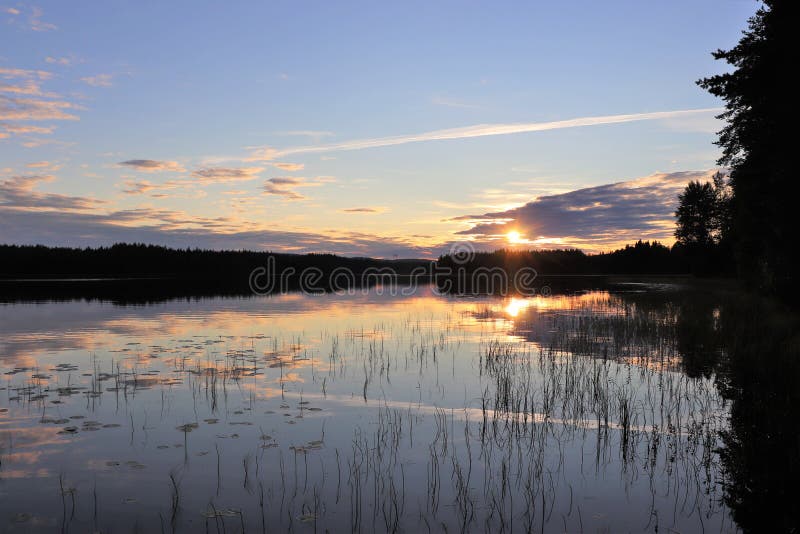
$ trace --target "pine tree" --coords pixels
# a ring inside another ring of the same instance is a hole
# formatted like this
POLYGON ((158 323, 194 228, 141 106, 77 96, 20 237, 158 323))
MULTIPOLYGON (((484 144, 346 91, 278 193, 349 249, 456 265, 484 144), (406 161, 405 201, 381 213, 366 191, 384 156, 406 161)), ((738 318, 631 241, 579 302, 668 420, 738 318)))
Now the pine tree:
POLYGON ((730 182, 733 193, 732 231, 740 275, 752 286, 772 292, 794 291, 792 283, 796 266, 792 251, 796 237, 795 210, 797 188, 794 178, 794 118, 792 113, 795 89, 790 81, 790 74, 797 64, 798 1, 794 0, 764 0, 763 5, 749 21, 748 28, 737 45, 729 50, 717 50, 712 56, 735 67, 732 71, 698 80, 698 85, 726 101, 726 109, 719 117, 728 123, 719 133, 717 143, 723 151, 718 164, 730 167, 730 182))

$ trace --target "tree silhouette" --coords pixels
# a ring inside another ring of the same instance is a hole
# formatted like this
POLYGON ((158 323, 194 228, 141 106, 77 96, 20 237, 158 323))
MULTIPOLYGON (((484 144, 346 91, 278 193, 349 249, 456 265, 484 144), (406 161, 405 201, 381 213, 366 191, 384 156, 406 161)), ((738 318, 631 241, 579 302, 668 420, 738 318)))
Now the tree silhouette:
POLYGON ((795 240, 795 211, 796 195, 794 155, 793 114, 795 88, 788 78, 796 65, 796 37, 798 2, 791 0, 764 0, 762 6, 749 21, 748 28, 737 45, 729 50, 719 50, 713 53, 714 58, 723 60, 734 67, 732 71, 698 80, 700 86, 726 101, 726 109, 719 117, 728 123, 719 133, 717 144, 724 150, 718 164, 731 167, 730 180, 734 195, 734 210, 733 229, 740 275, 751 285, 771 292, 789 290, 794 291, 792 280, 796 264, 792 250, 795 240))
POLYGON ((733 234, 731 222, 732 212, 731 191, 723 173, 717 172, 710 182, 691 181, 682 193, 678 195, 679 203, 676 213, 676 227, 675 231, 676 243, 673 248, 687 261, 691 272, 700 275, 709 275, 732 274, 734 264, 731 243, 733 234))
POLYGON ((677 220, 677 227, 675 231, 675 236, 679 243, 686 245, 695 245, 708 246, 715 242, 717 235, 715 220, 716 204, 716 195, 711 183, 707 182, 691 181, 679 196, 679 205, 675 213, 677 220))
POLYGON ((728 239, 731 231, 731 194, 723 174, 718 172, 714 176, 712 182, 691 181, 682 193, 678 195, 679 205, 675 213, 677 226, 675 232, 675 236, 679 244, 704 246, 717 245, 728 239))
POLYGON ((717 243, 728 246, 733 237, 733 220, 734 214, 733 193, 730 182, 722 172, 718 172, 712 177, 713 185, 716 198, 715 213, 715 222, 718 235, 717 243))

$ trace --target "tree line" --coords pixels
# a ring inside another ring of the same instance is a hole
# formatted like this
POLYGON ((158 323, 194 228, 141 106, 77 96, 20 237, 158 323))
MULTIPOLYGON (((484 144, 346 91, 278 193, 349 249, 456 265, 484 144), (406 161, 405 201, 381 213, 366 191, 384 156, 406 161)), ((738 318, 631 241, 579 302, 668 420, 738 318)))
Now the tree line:
POLYGON ((296 274, 311 266, 325 273, 329 273, 337 268, 345 268, 358 275, 368 269, 390 268, 399 275, 410 274, 414 268, 427 266, 430 262, 425 260, 387 260, 358 257, 345 257, 332 254, 294 254, 240 250, 175 249, 157 245, 120 243, 107 247, 85 248, 51 247, 39 245, 0 245, 0 278, 106 278, 113 277, 136 278, 179 278, 187 280, 243 281, 245 285, 254 268, 267 266, 270 258, 277 273, 286 272, 292 268, 296 274))
POLYGON ((726 122, 715 143, 723 150, 718 164, 729 169, 728 194, 722 194, 716 184, 690 184, 681 196, 676 237, 680 243, 692 245, 699 250, 717 248, 728 252, 739 276, 748 287, 792 301, 797 291, 794 276, 798 256, 792 252, 796 238, 795 210, 797 191, 793 158, 795 133, 793 107, 794 85, 788 78, 796 63, 796 30, 798 18, 798 2, 791 0, 763 0, 761 7, 748 22, 748 26, 738 44, 729 50, 717 50, 712 56, 727 63, 731 67, 729 71, 701 79, 697 83, 709 92, 725 101, 725 110, 718 117, 726 122))
MULTIPOLYGON (((181 278, 185 280, 213 280, 238 279, 246 282, 253 268, 266 266, 271 257, 277 272, 292 269, 298 273, 310 266, 327 274, 338 268, 345 268, 358 275, 369 268, 380 269, 388 268, 400 275, 419 273, 419 267, 430 273, 430 260, 392 260, 347 257, 330 254, 295 254, 248 251, 224 251, 200 249, 174 249, 156 245, 119 243, 108 247, 86 248, 50 247, 39 245, 0 245, 0 278, 10 279, 79 278, 181 278)), ((699 271, 695 259, 680 245, 669 247, 657 242, 640 241, 611 252, 590 255, 578 249, 554 250, 501 250, 474 254, 469 263, 470 267, 502 267, 511 273, 523 266, 533 266, 539 273, 554 275, 583 274, 688 274, 699 271)), ((461 265, 448 254, 438 257, 439 266, 455 268, 461 265)))
POLYGON ((490 252, 475 252, 466 263, 451 255, 443 255, 438 258, 439 267, 448 267, 455 272, 460 268, 470 271, 480 268, 485 269, 501 268, 508 273, 512 274, 524 267, 531 267, 541 275, 551 276, 574 275, 611 275, 615 274, 634 275, 713 275, 728 272, 723 258, 714 256, 697 256, 692 247, 679 244, 670 247, 656 241, 640 241, 613 251, 594 254, 588 254, 578 249, 532 250, 502 249, 490 252))

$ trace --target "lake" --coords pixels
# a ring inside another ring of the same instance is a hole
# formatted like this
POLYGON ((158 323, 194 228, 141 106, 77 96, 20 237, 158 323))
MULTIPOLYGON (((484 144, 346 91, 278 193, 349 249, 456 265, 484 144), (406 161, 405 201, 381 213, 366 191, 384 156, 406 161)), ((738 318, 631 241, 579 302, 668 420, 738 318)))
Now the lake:
POLYGON ((405 294, 379 286, 343 294, 187 298, 129 305, 106 300, 14 301, 0 305, 0 531, 365 532, 505 531, 510 532, 729 532, 748 526, 756 497, 736 494, 742 479, 753 480, 736 418, 748 429, 751 415, 736 412, 742 387, 726 362, 725 321, 732 307, 728 290, 705 290, 684 280, 651 282, 625 281, 531 297, 447 296, 424 284, 405 294))

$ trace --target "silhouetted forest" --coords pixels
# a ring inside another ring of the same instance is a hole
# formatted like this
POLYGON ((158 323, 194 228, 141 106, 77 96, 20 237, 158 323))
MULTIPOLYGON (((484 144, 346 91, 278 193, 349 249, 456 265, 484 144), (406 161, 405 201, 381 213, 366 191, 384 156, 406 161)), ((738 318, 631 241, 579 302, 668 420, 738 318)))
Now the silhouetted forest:
MULTIPOLYGON (((342 280, 343 287, 358 287, 375 284, 378 280, 374 277, 361 278, 365 271, 377 273, 387 269, 401 277, 428 268, 431 262, 424 260, 387 260, 343 257, 330 254, 286 254, 267 252, 186 249, 182 250, 143 244, 117 244, 110 247, 88 248, 0 245, 0 301, 28 300, 92 299, 109 300, 120 303, 147 303, 179 298, 194 298, 251 294, 250 277, 255 268, 273 268, 272 275, 285 274, 285 281, 275 286, 274 290, 297 289, 301 283, 312 290, 329 290, 334 269, 344 269, 353 274, 350 282, 342 280), (301 273, 310 266, 318 270, 319 278, 307 278, 301 282, 301 273), (73 282, 64 283, 65 278, 73 282)), ((259 277, 258 284, 264 285, 267 279, 259 277)))
POLYGON ((268 252, 240 251, 222 251, 198 249, 174 249, 160 246, 140 244, 116 244, 110 247, 88 248, 74 248, 34 246, 0 245, 0 278, 110 278, 114 277, 137 278, 174 278, 206 280, 243 280, 246 284, 251 271, 258 267, 267 267, 268 258, 274 258, 276 271, 284 271, 293 267, 297 272, 309 267, 316 267, 326 274, 338 267, 345 267, 358 275, 368 268, 391 268, 398 274, 409 274, 415 267, 426 266, 429 262, 422 260, 387 260, 345 257, 329 254, 288 254, 268 252))
POLYGON ((501 268, 511 274, 523 267, 533 267, 539 275, 551 276, 568 275, 623 274, 631 275, 720 274, 731 273, 731 266, 726 264, 726 258, 723 252, 713 247, 703 248, 701 255, 693 245, 678 243, 670 248, 658 242, 639 241, 635 244, 607 253, 587 254, 577 249, 559 250, 523 250, 503 249, 491 252, 477 252, 465 264, 450 255, 441 256, 438 261, 439 265, 455 270, 462 267, 468 272, 478 268, 501 268))
MULTIPOLYGON (((299 272, 308 267, 316 267, 326 274, 337 268, 346 268, 357 275, 369 268, 377 269, 390 268, 398 275, 409 275, 416 268, 429 267, 429 260, 391 260, 346 257, 329 254, 291 254, 245 251, 221 251, 197 249, 175 249, 145 244, 117 244, 110 247, 88 248, 0 245, 0 279, 87 278, 174 278, 208 280, 240 279, 246 281, 254 268, 267 265, 268 258, 273 258, 277 272, 292 268, 299 272)), ((469 266, 503 267, 512 272, 522 266, 532 266, 543 274, 561 275, 576 274, 690 274, 699 270, 695 258, 686 252, 690 246, 677 245, 670 248, 658 243, 640 241, 613 252, 590 255, 578 250, 547 250, 529 251, 503 250, 475 254, 469 266)), ((457 266, 449 255, 438 258, 440 267, 457 266)))
MULTIPOLYGON (((355 287, 377 283, 377 279, 362 280, 364 272, 386 272, 400 276, 399 283, 406 283, 408 275, 427 280, 434 274, 438 281, 446 280, 447 267, 453 272, 462 266, 468 272, 479 267, 501 267, 511 275, 522 266, 533 266, 539 274, 552 276, 602 274, 677 275, 709 271, 709 255, 687 254, 692 245, 667 247, 660 243, 640 242, 609 253, 590 255, 578 250, 519 251, 501 250, 489 253, 477 253, 467 265, 456 264, 450 256, 440 256, 437 266, 428 260, 389 260, 343 257, 330 254, 308 254, 304 255, 246 251, 182 250, 144 244, 117 244, 110 247, 88 248, 0 245, 0 300, 11 301, 22 299, 51 300, 79 298, 110 300, 121 303, 146 303, 178 298, 192 298, 251 294, 250 275, 255 268, 267 266, 273 260, 274 274, 287 273, 286 284, 277 289, 298 289, 302 270, 311 267, 319 269, 320 279, 309 283, 311 287, 328 291, 333 270, 345 269, 353 275, 351 285, 355 287)), ((568 290, 573 284, 571 280, 550 281, 546 283, 554 289, 568 290)), ((585 281, 574 281, 578 288, 585 288, 585 281)))

